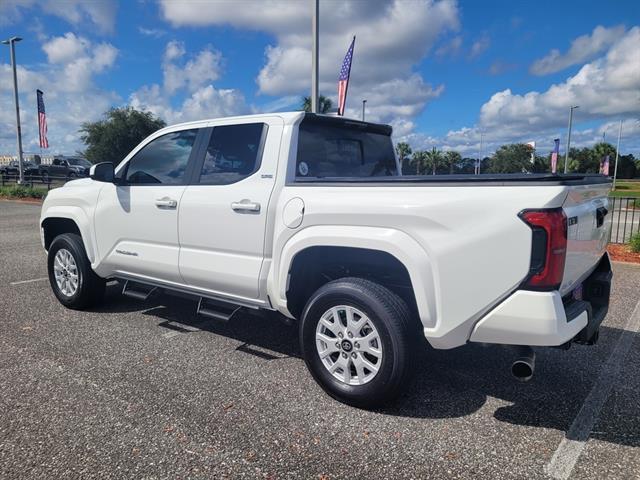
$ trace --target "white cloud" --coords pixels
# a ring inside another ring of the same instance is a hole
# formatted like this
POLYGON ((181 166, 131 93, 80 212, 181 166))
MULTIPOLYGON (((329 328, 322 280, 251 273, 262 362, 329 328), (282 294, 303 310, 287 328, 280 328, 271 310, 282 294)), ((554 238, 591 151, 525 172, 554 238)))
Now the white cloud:
POLYGON ((469 59, 474 59, 478 57, 488 49, 491 43, 490 38, 487 33, 483 33, 477 40, 473 42, 469 54, 469 59))
MULTIPOLYGON (((427 102, 442 92, 442 87, 433 87, 412 69, 426 56, 442 33, 459 29, 459 16, 457 3, 452 0, 437 1, 425 0, 407 3, 400 0, 345 1, 332 3, 320 2, 320 91, 335 101, 339 69, 353 34, 357 36, 346 112, 360 116, 362 99, 367 98, 371 119, 406 125, 424 108, 427 102)), ((233 2, 223 1, 216 3, 217 8, 203 9, 198 3, 180 3, 169 0, 160 0, 163 17, 174 26, 230 25, 234 27, 267 32, 275 37, 276 42, 266 48, 264 64, 256 78, 260 94, 279 96, 305 95, 310 89, 311 40, 310 35, 311 8, 307 2, 281 0, 233 2)))
POLYGON ((51 67, 51 72, 58 80, 58 89, 66 91, 84 91, 90 86, 94 75, 102 72, 112 67, 115 62, 118 52, 114 46, 108 43, 102 43, 95 45, 85 38, 69 32, 60 37, 54 37, 44 43, 42 47, 46 54, 51 67))
POLYGON ((140 26, 139 25, 138 30, 142 35, 149 36, 155 38, 160 38, 167 34, 166 30, 154 28, 147 28, 140 26))
POLYGON ((455 56, 460 52, 463 42, 462 36, 457 35, 449 41, 440 47, 435 51, 436 56, 440 57, 444 57, 455 56))
POLYGON ((481 107, 480 118, 481 126, 491 129, 506 129, 514 131, 527 131, 562 126, 565 122, 570 105, 579 105, 580 109, 576 113, 580 121, 637 115, 640 109, 640 27, 635 27, 630 30, 612 46, 605 56, 583 66, 577 74, 543 92, 532 91, 524 94, 516 94, 509 89, 496 93, 481 107))
POLYGON ((63 36, 54 38, 43 45, 43 49, 47 55, 49 63, 66 63, 77 57, 84 55, 90 43, 85 39, 77 37, 74 33, 68 32, 63 36))
MULTIPOLYGON (((20 94, 21 118, 24 148, 26 152, 39 152, 38 143, 37 117, 35 111, 35 89, 44 90, 49 132, 50 153, 72 153, 82 147, 77 130, 83 122, 95 120, 115 102, 120 101, 116 94, 99 89, 95 84, 95 76, 108 70, 114 65, 118 52, 116 48, 107 43, 94 44, 86 39, 67 32, 64 36, 48 38, 42 46, 49 63, 30 68, 19 66, 17 71, 20 94)), ((15 152, 15 123, 13 97, 10 93, 13 87, 11 68, 9 64, 0 64, 0 152, 15 152)))
POLYGON ((131 95, 129 101, 134 108, 151 111, 171 124, 193 120, 248 113, 249 109, 241 92, 235 89, 217 89, 211 82, 218 80, 222 73, 223 58, 221 53, 211 47, 207 47, 185 62, 183 61, 187 54, 185 46, 182 42, 171 41, 166 44, 162 65, 163 84, 145 85, 131 95), (174 108, 172 100, 186 92, 187 95, 178 108, 174 108))
POLYGON ((544 57, 535 61, 530 68, 530 72, 535 75, 545 75, 557 72, 569 67, 591 59, 598 54, 604 51, 617 41, 625 32, 624 26, 619 26, 608 28, 601 26, 597 26, 590 35, 585 35, 578 37, 572 41, 570 49, 563 55, 558 49, 553 49, 544 57))
POLYGON ((101 33, 113 33, 118 4, 115 0, 66 0, 62 2, 58 0, 3 0, 0 4, 0 24, 11 24, 25 18, 25 11, 35 7, 51 15, 59 17, 76 26, 80 25, 91 24, 97 28, 101 33))

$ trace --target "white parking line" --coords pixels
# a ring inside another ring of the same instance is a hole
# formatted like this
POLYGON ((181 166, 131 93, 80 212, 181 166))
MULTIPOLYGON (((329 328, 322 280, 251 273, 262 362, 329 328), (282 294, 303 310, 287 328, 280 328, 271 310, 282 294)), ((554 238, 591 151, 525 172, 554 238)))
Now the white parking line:
POLYGON ((621 333, 614 349, 606 363, 601 369, 600 374, 563 440, 558 447, 551 460, 545 467, 545 472, 552 477, 559 480, 564 480, 568 479, 588 440, 594 425, 615 383, 624 362, 625 357, 631 346, 635 335, 640 331, 640 301, 639 301, 621 333))
POLYGON ((41 281, 48 280, 48 277, 41 277, 43 278, 39 278, 27 280, 12 282, 11 281, 10 285, 16 285, 30 283, 37 282, 41 281))

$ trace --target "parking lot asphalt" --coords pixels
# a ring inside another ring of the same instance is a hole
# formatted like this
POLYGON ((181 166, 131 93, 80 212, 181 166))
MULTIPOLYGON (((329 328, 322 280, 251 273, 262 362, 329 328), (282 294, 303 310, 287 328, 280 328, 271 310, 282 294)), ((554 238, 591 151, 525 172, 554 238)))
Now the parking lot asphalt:
POLYGON ((296 329, 250 312, 241 312, 225 325, 195 316, 195 302, 163 295, 143 303, 120 296, 117 285, 109 285, 106 303, 90 312, 69 311, 60 305, 51 292, 46 277, 45 254, 38 239, 38 206, 0 200, 0 478, 322 478, 568 478, 577 479, 640 478, 640 336, 638 332, 640 267, 616 263, 611 306, 596 347, 574 345, 570 350, 536 349, 537 367, 533 381, 522 385, 508 374, 512 355, 501 347, 470 345, 449 351, 424 350, 416 367, 417 375, 396 404, 375 412, 355 409, 332 400, 314 383, 299 355, 296 329))

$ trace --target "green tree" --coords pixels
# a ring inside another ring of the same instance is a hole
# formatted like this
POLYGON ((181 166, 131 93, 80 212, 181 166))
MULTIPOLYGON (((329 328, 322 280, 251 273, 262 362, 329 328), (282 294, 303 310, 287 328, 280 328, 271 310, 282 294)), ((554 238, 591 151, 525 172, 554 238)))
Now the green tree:
MULTIPOLYGON (((640 162, 637 162, 632 154, 619 156, 618 163, 618 170, 617 174, 618 178, 622 178, 629 179, 633 178, 640 173, 640 162)), ((613 175, 613 171, 615 163, 615 154, 610 161, 610 174, 613 175)))
POLYGON ((453 174, 455 170, 457 170, 462 161, 462 157, 459 152, 453 151, 447 151, 444 155, 444 159, 446 164, 449 168, 449 174, 453 174))
MULTIPOLYGON (((330 98, 320 95, 318 99, 319 107, 319 113, 325 114, 329 112, 332 108, 333 104, 330 98)), ((302 98, 301 106, 303 111, 307 112, 311 112, 311 99, 308 95, 302 98)))
POLYGON ((145 138, 166 125, 165 121, 148 112, 138 111, 131 107, 113 108, 104 114, 104 119, 94 122, 83 123, 79 131, 86 148, 82 153, 91 163, 108 162, 119 163, 125 156, 145 138))
POLYGON ((427 164, 426 152, 422 151, 415 151, 412 156, 410 162, 411 165, 414 166, 416 175, 420 175, 423 174, 426 168, 427 164))
POLYGON ((531 163, 531 147, 526 144, 508 144, 500 147, 493 155, 490 160, 489 172, 494 173, 518 173, 531 171, 533 167, 531 163))
POLYGON ((405 142, 400 142, 396 144, 396 152, 401 165, 403 175, 404 174, 409 174, 408 166, 409 160, 412 150, 409 144, 405 142))
POLYGON ((438 168, 444 164, 444 158, 442 152, 434 147, 430 151, 426 152, 426 166, 432 171, 432 175, 435 175, 438 168))

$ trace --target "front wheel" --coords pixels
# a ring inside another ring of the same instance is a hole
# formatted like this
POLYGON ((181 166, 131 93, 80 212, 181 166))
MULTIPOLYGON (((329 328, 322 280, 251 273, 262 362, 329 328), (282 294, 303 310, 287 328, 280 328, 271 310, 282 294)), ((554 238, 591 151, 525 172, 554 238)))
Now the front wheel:
POLYGON ((314 293, 303 311, 300 334, 300 342, 305 361, 314 378, 327 393, 340 401, 358 407, 369 408, 381 405, 395 398, 405 384, 410 371, 413 350, 411 338, 412 328, 410 312, 405 302, 394 293, 379 284, 360 278, 344 278, 327 283, 314 293))
POLYGON ((81 237, 77 234, 67 233, 56 237, 51 244, 48 253, 48 275, 52 289, 56 297, 65 307, 80 310, 99 302, 103 297, 105 289, 105 280, 96 275, 92 269, 86 254, 81 237))
POLYGON ((43 171, 41 175, 41 179, 42 183, 49 183, 49 176, 48 172, 44 171, 43 171))

